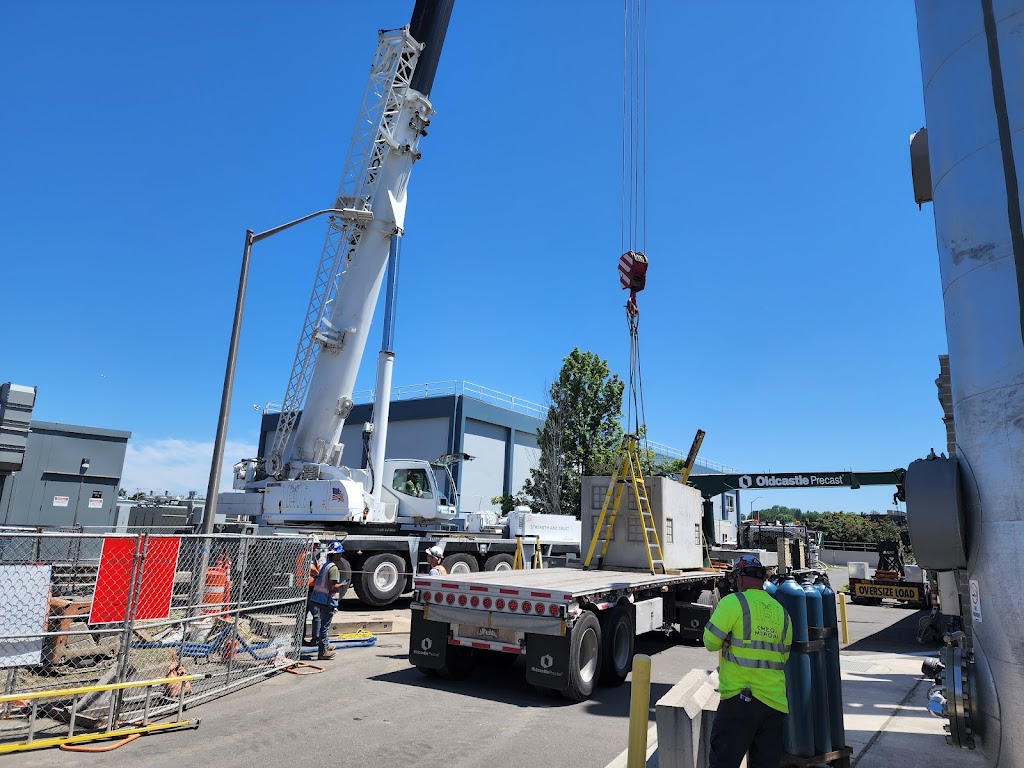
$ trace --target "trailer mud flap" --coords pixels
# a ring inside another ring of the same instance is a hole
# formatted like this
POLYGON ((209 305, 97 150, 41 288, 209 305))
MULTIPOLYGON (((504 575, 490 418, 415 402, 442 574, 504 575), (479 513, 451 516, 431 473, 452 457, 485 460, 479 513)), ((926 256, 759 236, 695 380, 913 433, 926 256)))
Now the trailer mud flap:
POLYGON ((529 684, 563 691, 568 688, 569 682, 570 632, 563 636, 555 636, 527 634, 526 651, 526 679, 529 684))
POLYGON ((712 613, 712 607, 694 603, 692 604, 676 604, 676 619, 679 633, 684 639, 699 641, 703 639, 704 629, 712 613))
POLYGON ((412 608, 410 635, 409 660, 412 665, 429 669, 440 669, 445 667, 449 633, 449 627, 447 623, 425 620, 423 608, 412 608))

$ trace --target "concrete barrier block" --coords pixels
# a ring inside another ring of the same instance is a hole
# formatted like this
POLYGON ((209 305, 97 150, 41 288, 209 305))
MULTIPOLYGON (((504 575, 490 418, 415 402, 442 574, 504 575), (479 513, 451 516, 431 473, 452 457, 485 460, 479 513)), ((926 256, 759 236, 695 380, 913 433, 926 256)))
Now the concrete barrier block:
POLYGON ((717 671, 693 670, 688 674, 656 703, 656 719, 658 738, 659 768, 706 768, 708 759, 708 749, 713 718, 719 702, 717 671))

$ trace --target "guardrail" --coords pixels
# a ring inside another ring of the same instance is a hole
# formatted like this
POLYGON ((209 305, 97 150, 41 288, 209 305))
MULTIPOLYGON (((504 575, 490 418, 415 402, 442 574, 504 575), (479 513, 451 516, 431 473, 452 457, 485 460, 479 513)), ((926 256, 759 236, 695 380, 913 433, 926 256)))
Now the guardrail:
POLYGON ((877 552, 877 543, 871 542, 849 542, 833 541, 825 540, 821 546, 822 549, 868 552, 877 552))

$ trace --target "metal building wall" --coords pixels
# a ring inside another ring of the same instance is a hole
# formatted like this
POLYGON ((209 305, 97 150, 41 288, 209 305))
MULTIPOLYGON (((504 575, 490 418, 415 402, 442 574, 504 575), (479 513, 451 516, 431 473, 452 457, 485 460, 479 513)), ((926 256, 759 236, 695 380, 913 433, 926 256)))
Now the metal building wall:
POLYGON ((463 465, 460 487, 460 511, 469 512, 496 509, 497 505, 492 503, 491 499, 502 494, 506 484, 505 476, 509 446, 510 428, 476 419, 467 419, 461 449, 476 458, 463 465))
POLYGON ((23 469, 6 480, 0 493, 0 522, 5 525, 40 526, 107 526, 116 523, 116 498, 130 432, 47 422, 32 421, 23 469))
POLYGON ((540 458, 540 452, 538 447, 536 434, 523 431, 517 431, 514 436, 513 455, 513 464, 511 474, 511 492, 516 493, 522 489, 526 480, 530 478, 530 469, 538 466, 540 458))

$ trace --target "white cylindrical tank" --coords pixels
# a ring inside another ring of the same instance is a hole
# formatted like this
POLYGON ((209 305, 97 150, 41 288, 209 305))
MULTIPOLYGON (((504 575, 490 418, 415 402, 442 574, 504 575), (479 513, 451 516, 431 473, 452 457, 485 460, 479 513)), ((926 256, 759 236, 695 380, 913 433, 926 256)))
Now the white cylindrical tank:
POLYGON ((1018 728, 1024 720, 1024 645, 1021 641, 1022 590, 1021 547, 1024 535, 1024 329, 1020 288, 1024 283, 1024 239, 1018 184, 1024 180, 1021 160, 1024 156, 1024 0, 917 0, 916 4, 936 234, 944 302, 958 457, 961 468, 969 546, 968 570, 979 597, 973 628, 978 700, 972 725, 992 766, 1024 766, 1024 738, 1018 728))

